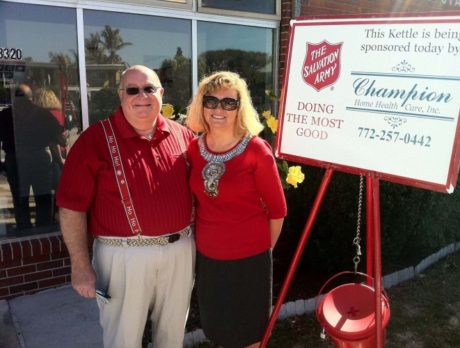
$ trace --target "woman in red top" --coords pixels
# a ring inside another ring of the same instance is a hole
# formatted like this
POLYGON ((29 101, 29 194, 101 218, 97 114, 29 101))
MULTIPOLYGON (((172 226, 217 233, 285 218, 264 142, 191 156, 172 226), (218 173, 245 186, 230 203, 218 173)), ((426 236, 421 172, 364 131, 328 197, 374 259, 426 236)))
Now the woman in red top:
MULTIPOLYGON (((52 89, 46 88, 40 88, 35 91, 33 99, 35 104, 48 110, 56 119, 63 128, 63 137, 67 140, 68 136, 68 132, 64 130, 65 120, 62 110, 62 106, 61 102, 52 89)), ((56 144, 50 144, 49 147, 51 152, 52 158, 53 189, 54 190, 57 188, 67 152, 67 146, 60 146, 56 144)))
MULTIPOLYGON (((49 147, 52 159, 51 168, 52 190, 56 191, 62 172, 63 167, 67 153, 67 147, 68 131, 64 130, 65 120, 62 110, 62 106, 61 102, 52 89, 46 88, 40 88, 35 91, 33 98, 34 103, 39 106, 48 110, 54 117, 62 128, 63 130, 62 137, 66 142, 65 146, 59 145, 55 143, 50 143, 49 147)), ((58 223, 59 216, 55 200, 53 198, 53 206, 54 218, 58 223)))
POLYGON ((256 135, 263 129, 252 103, 246 83, 237 74, 229 72, 217 72, 201 81, 187 116, 187 125, 194 131, 202 134, 189 145, 189 157, 192 168, 190 182, 196 201, 197 281, 197 290, 201 323, 207 338, 226 348, 233 347, 258 346, 267 325, 271 308, 272 266, 271 251, 278 239, 286 212, 286 201, 270 145, 256 135))

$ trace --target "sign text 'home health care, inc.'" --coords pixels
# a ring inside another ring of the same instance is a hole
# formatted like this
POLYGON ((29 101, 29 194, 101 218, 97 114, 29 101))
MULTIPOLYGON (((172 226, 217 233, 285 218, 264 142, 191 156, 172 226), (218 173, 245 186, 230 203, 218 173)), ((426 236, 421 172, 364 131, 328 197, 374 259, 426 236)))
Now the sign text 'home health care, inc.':
POLYGON ((293 161, 322 166, 330 166, 347 172, 363 174, 375 173, 386 180, 444 192, 453 192, 458 176, 460 149, 460 16, 424 17, 401 17, 310 19, 292 21, 286 76, 279 114, 280 124, 276 150, 278 156, 293 161))

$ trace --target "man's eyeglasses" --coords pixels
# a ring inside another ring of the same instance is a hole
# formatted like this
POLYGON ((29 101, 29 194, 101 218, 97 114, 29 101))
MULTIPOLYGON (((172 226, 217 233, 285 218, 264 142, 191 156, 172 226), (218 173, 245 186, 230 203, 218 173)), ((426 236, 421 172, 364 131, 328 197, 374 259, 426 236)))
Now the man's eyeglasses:
POLYGON ((216 109, 220 103, 222 109, 227 111, 231 111, 235 110, 239 107, 240 103, 239 99, 228 98, 218 99, 217 97, 211 96, 204 96, 203 99, 203 106, 208 109, 216 109))
MULTIPOLYGON (((128 95, 136 95, 140 93, 141 89, 138 87, 128 87, 126 88, 122 88, 119 90, 125 90, 128 95)), ((142 88, 142 91, 147 94, 153 94, 157 92, 157 90, 161 87, 151 86, 146 86, 142 88)))

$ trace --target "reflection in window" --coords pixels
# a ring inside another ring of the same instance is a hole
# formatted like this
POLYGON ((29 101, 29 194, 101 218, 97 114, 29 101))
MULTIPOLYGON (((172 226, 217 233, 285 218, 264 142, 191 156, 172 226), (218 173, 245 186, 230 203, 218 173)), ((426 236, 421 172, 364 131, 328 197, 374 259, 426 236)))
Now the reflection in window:
POLYGON ((74 142, 81 129, 80 97, 77 62, 77 42, 75 10, 63 8, 0 2, 0 47, 3 48, 0 57, 0 133, 1 151, 0 190, 0 238, 7 236, 17 236, 57 230, 55 212, 54 193, 69 144, 74 142))
POLYGON ((206 7, 220 9, 240 11, 249 12, 261 13, 266 14, 276 14, 276 0, 247 0, 243 1, 239 0, 202 0, 202 7, 206 7))
POLYGON ((191 22, 186 20, 156 17, 140 15, 110 13, 99 11, 85 11, 85 44, 90 123, 106 118, 110 115, 119 104, 117 90, 120 80, 121 72, 129 66, 140 64, 151 68, 157 72, 165 89, 164 102, 172 104, 177 112, 185 110, 191 96, 191 22))
POLYGON ((248 84, 254 104, 258 110, 267 109, 270 105, 270 100, 265 92, 273 89, 273 30, 269 29, 205 22, 198 23, 198 70, 200 80, 203 76, 219 70, 228 70, 239 73, 246 81, 248 84))

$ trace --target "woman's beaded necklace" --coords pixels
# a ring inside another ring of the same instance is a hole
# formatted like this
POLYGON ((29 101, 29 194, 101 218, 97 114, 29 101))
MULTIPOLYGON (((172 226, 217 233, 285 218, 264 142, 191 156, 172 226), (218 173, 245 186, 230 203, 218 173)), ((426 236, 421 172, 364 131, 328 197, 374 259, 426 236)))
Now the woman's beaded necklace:
POLYGON ((241 154, 246 148, 251 138, 249 135, 242 139, 239 144, 229 151, 223 154, 213 154, 208 151, 204 142, 204 134, 202 134, 198 140, 200 154, 208 163, 204 167, 202 171, 202 176, 204 183, 205 192, 212 197, 216 197, 218 194, 218 187, 219 181, 225 172, 225 162, 241 154))

